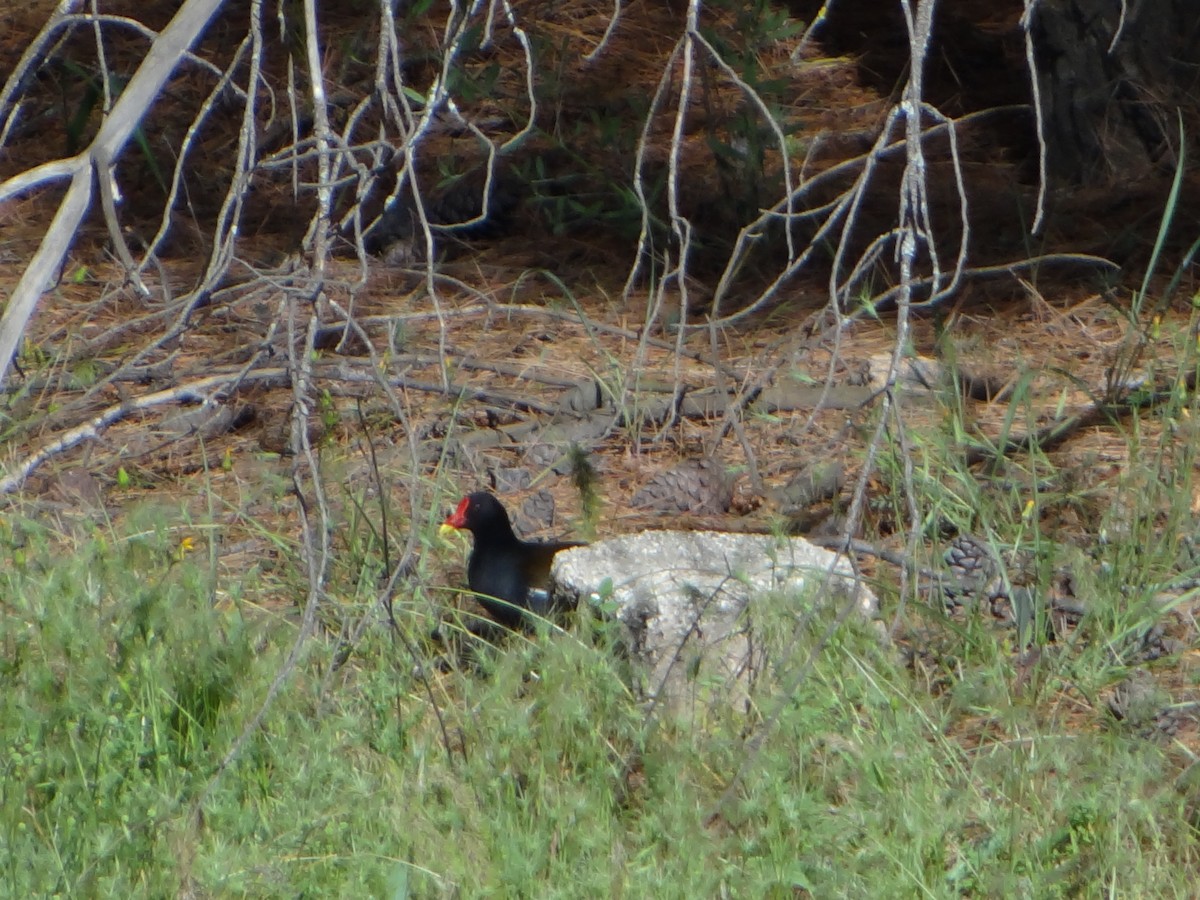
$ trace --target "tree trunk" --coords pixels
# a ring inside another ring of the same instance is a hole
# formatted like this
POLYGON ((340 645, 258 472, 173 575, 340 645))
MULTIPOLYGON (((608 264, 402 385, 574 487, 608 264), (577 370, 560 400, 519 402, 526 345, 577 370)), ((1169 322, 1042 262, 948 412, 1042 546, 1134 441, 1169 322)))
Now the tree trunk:
POLYGON ((1194 76, 1200 17, 1192 0, 1044 0, 1036 5, 1031 25, 1047 146, 1047 163, 1052 182, 1059 185, 1098 183, 1136 178, 1158 166, 1173 167, 1178 156, 1178 126, 1172 110, 1181 104, 1195 104, 1187 89, 1194 76))

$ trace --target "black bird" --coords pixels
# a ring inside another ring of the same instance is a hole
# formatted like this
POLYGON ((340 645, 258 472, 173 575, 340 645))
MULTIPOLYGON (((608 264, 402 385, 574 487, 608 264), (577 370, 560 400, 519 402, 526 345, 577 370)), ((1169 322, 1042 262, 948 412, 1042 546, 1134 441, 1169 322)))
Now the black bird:
POLYGON ((526 610, 544 618, 553 611, 547 588, 551 561, 560 550, 584 545, 577 542, 537 542, 520 540, 513 531, 507 511, 496 497, 486 492, 475 492, 464 497, 443 525, 468 530, 473 534, 473 547, 468 560, 467 575, 469 588, 478 595, 479 602, 498 623, 511 629, 533 622, 523 614, 526 610))

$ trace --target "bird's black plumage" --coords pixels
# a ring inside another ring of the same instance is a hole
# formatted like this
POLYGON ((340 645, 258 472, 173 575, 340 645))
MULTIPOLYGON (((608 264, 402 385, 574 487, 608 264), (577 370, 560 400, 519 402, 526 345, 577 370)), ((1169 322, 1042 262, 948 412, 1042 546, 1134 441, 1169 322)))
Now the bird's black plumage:
POLYGON ((495 496, 486 492, 475 492, 465 496, 444 523, 449 526, 470 531, 474 538, 467 569, 468 585, 491 616, 502 625, 512 628, 529 623, 524 610, 543 617, 554 611, 547 589, 551 560, 561 550, 582 545, 575 542, 538 542, 521 540, 514 532, 506 509, 495 496))

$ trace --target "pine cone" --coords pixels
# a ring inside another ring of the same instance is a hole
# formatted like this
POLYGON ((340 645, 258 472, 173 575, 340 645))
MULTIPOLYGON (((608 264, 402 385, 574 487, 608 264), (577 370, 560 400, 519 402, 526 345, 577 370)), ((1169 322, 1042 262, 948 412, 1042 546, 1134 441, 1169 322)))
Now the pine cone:
POLYGON ((979 539, 969 534, 960 534, 951 542, 944 555, 944 561, 961 587, 961 594, 976 599, 995 595, 1001 569, 999 562, 989 546, 979 539))
POLYGON ((728 512, 733 496, 733 480, 727 476, 721 463, 713 459, 704 459, 697 461, 688 461, 657 474, 636 493, 630 503, 634 507, 668 513, 721 514, 728 512))

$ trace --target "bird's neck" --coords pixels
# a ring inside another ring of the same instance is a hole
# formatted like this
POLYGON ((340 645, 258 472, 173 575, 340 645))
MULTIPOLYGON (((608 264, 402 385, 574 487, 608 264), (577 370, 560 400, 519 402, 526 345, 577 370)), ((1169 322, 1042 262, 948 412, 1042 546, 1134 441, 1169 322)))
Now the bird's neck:
POLYGON ((512 527, 510 521, 497 521, 489 531, 487 541, 492 545, 496 547, 506 547, 518 545, 522 542, 517 536, 512 527))

